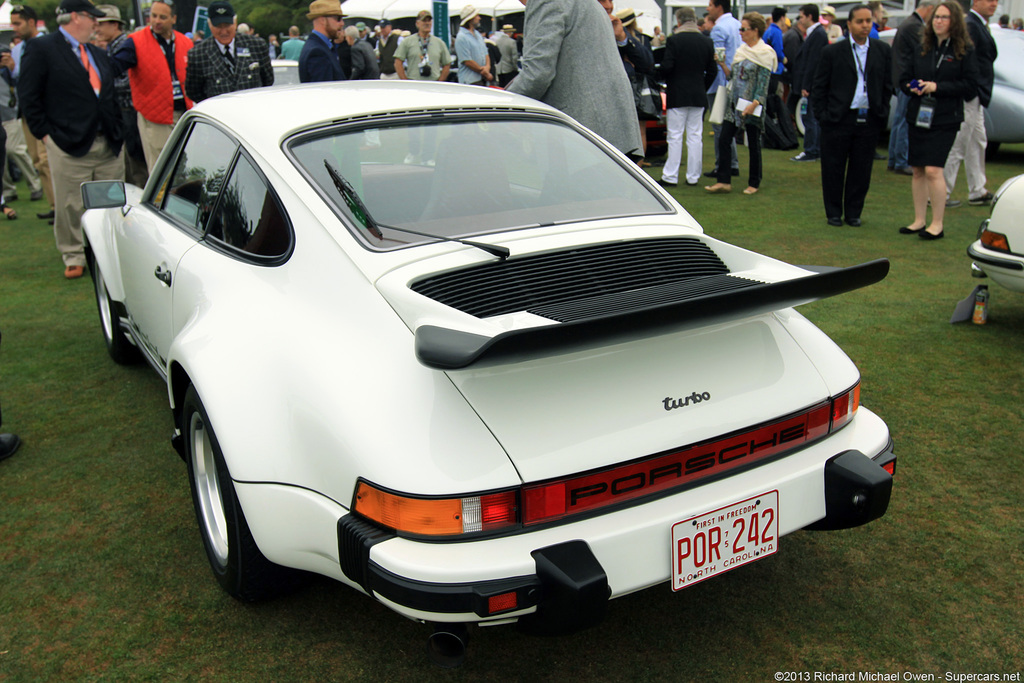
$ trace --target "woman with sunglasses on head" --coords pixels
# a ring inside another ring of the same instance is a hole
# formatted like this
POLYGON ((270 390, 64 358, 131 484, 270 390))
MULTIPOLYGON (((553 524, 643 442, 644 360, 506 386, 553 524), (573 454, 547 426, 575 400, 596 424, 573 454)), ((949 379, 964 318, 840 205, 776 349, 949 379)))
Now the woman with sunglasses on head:
MULTIPOLYGON (((776 52, 761 39, 768 25, 762 15, 756 12, 750 12, 742 16, 740 32, 742 43, 736 52, 731 66, 721 63, 729 83, 721 133, 716 140, 720 158, 727 159, 731 156, 731 146, 738 127, 743 126, 746 132, 750 166, 748 184, 743 194, 752 195, 758 191, 762 175, 760 138, 764 128, 764 116, 770 78, 777 65, 776 52)), ((704 188, 711 193, 726 193, 731 191, 731 170, 728 164, 722 163, 718 169, 717 183, 704 188)))
POLYGON ((898 230, 903 234, 916 234, 924 240, 935 240, 944 236, 943 226, 946 192, 943 170, 948 155, 964 117, 964 102, 976 96, 979 72, 961 8, 958 2, 945 2, 938 5, 922 31, 921 46, 904 65, 897 84, 911 97, 906 116, 909 129, 909 164, 913 170, 912 187, 915 217, 913 223, 898 230), (932 205, 932 220, 930 224, 925 221, 928 202, 932 205))

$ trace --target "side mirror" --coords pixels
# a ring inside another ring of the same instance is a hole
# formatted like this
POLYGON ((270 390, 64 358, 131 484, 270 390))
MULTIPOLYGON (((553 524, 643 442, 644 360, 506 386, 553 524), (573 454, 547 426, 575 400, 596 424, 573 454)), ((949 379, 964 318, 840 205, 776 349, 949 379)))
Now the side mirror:
POLYGON ((125 186, 123 181, 106 180, 82 183, 81 188, 85 209, 119 208, 125 206, 126 202, 125 186))

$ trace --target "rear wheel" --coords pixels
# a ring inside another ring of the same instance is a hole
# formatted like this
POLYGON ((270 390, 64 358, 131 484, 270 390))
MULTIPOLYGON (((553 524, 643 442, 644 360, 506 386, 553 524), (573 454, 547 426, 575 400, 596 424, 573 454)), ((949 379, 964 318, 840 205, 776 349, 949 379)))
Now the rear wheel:
POLYGON ((136 363, 141 358, 139 350, 128 338, 120 326, 120 321, 122 306, 116 302, 112 301, 106 288, 103 275, 96 261, 92 259, 90 265, 90 271, 94 284, 95 295, 104 341, 109 355, 117 364, 128 365, 136 363))
POLYGON ((183 401, 182 424, 192 496, 200 533, 212 571, 223 589, 235 598, 245 601, 256 601, 272 597, 293 585, 296 572, 270 562, 257 547, 237 498, 232 480, 208 416, 194 387, 190 386, 183 401))

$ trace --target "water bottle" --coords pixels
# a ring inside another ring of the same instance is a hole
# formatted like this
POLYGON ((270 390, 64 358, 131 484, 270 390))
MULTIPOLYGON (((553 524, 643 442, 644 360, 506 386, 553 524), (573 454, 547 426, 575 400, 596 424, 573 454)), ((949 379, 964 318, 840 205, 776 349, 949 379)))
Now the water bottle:
POLYGON ((974 308, 972 318, 972 322, 979 325, 986 324, 987 320, 987 315, 988 297, 989 297, 987 285, 980 285, 976 290, 974 308))

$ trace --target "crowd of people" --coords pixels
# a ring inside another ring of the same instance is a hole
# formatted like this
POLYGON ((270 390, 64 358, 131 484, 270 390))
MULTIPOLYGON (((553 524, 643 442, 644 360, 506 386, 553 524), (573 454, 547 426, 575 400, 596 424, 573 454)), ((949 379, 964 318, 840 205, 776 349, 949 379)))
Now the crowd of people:
MULTIPOLYGON (((761 147, 767 125, 789 126, 803 100, 804 148, 792 161, 820 163, 823 206, 828 225, 858 227, 869 188, 876 147, 890 117, 890 99, 896 93, 896 111, 889 137, 888 170, 911 176, 914 220, 898 230, 928 240, 942 238, 944 210, 962 203, 951 197, 961 162, 966 170, 969 205, 987 205, 993 198, 986 186, 984 109, 991 103, 997 50, 988 26, 999 0, 975 0, 967 14, 952 0, 919 0, 915 11, 899 25, 892 47, 877 37, 890 20, 879 0, 851 8, 843 29, 832 6, 803 5, 794 23, 781 6, 766 17, 754 11, 734 18, 730 0, 711 0, 700 18, 691 6, 676 10, 674 30, 645 36, 631 8, 614 9, 612 0, 522 0, 526 12, 521 35, 509 24, 487 36, 481 30, 481 15, 472 4, 461 9, 452 46, 434 36, 432 14, 424 9, 415 19, 416 32, 398 32, 388 20, 371 29, 361 22, 346 27, 340 0, 313 0, 306 15, 312 29, 305 38, 294 25, 283 42, 254 36, 227 0, 215 0, 208 6, 209 37, 179 33, 173 0, 152 2, 147 25, 127 35, 119 8, 83 0, 61 0, 57 10, 58 31, 40 36, 36 11, 22 4, 12 8, 13 45, 0 49, 0 73, 12 92, 6 107, 1 106, 0 161, 5 176, 0 208, 9 220, 18 216, 5 202, 17 197, 3 149, 27 183, 32 201, 46 200, 50 209, 36 214, 51 221, 67 279, 81 278, 86 264, 80 224, 83 207, 79 184, 90 180, 121 179, 144 186, 178 118, 195 103, 225 93, 274 84, 273 57, 297 60, 301 82, 403 79, 497 86, 544 102, 572 116, 642 166, 646 166, 648 121, 659 119, 663 82, 668 151, 659 182, 669 188, 678 185, 685 144, 684 183, 696 186, 702 173, 704 117, 709 113, 715 140, 715 167, 702 174, 716 180, 705 191, 725 195, 740 172, 735 140, 745 136, 749 162, 746 196, 761 191, 761 147)), ((0 434, 0 459, 12 454, 20 443, 14 435, 0 434)))
POLYGON ((731 192, 731 177, 739 174, 734 138, 741 129, 746 135, 750 167, 746 195, 757 193, 761 180, 761 142, 766 122, 788 127, 803 102, 804 149, 791 159, 796 162, 820 162, 823 205, 828 225, 859 227, 875 160, 887 158, 889 171, 912 176, 914 220, 898 230, 928 240, 942 238, 944 209, 962 204, 951 196, 961 163, 967 172, 968 204, 988 205, 994 197, 986 188, 984 110, 991 102, 997 49, 988 26, 998 0, 975 0, 966 15, 958 2, 920 0, 914 12, 899 25, 892 47, 878 35, 889 26, 887 14, 879 1, 852 7, 843 28, 831 6, 803 5, 797 20, 787 27, 786 8, 776 7, 769 19, 753 11, 738 20, 730 12, 730 0, 710 0, 707 12, 699 21, 691 8, 676 10, 676 28, 666 43, 659 70, 666 83, 668 155, 660 181, 665 186, 677 185, 685 133, 687 158, 686 183, 697 184, 702 148, 703 113, 709 110, 716 143, 714 168, 704 174, 717 180, 704 188, 715 195, 731 192), (890 103, 895 92, 896 102, 887 157, 875 149, 890 119, 890 103), (707 94, 706 103, 699 97, 702 87, 707 94))

